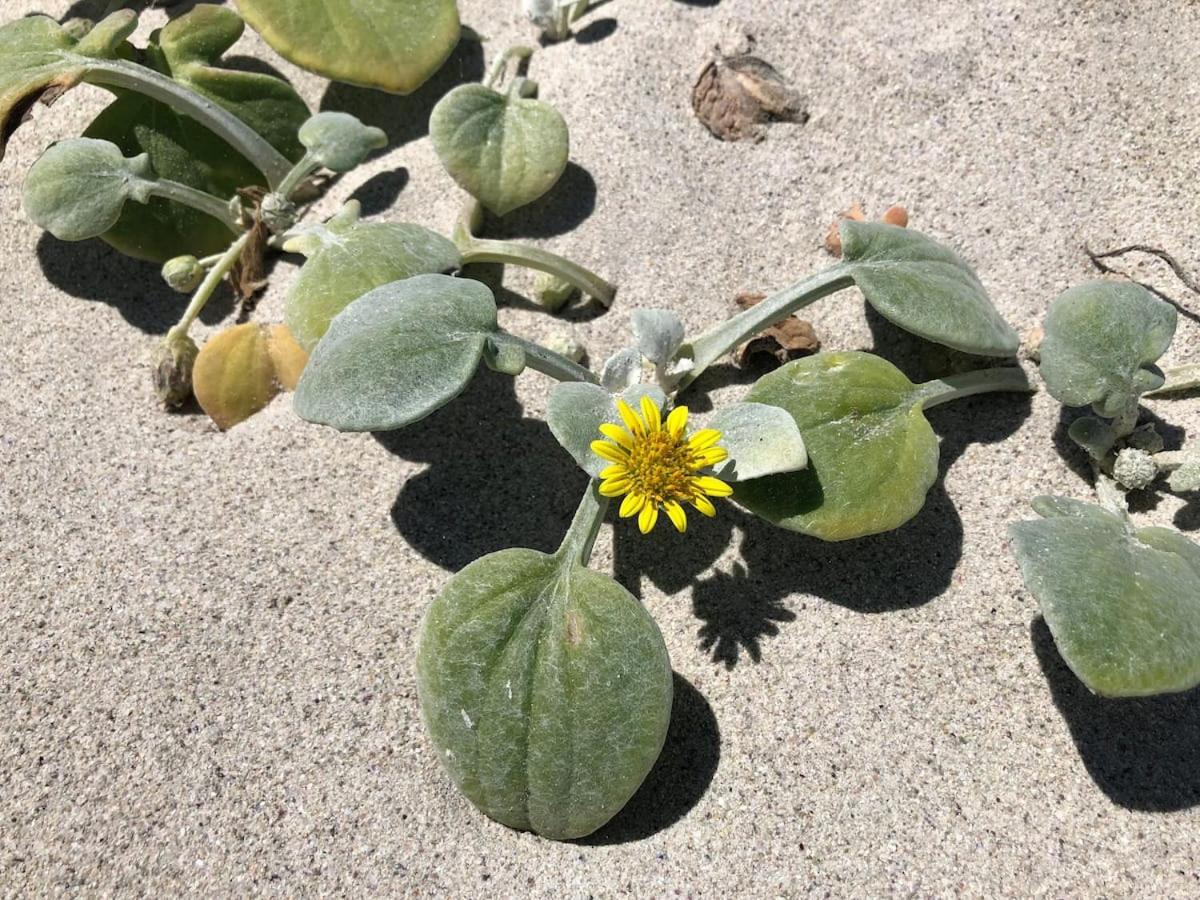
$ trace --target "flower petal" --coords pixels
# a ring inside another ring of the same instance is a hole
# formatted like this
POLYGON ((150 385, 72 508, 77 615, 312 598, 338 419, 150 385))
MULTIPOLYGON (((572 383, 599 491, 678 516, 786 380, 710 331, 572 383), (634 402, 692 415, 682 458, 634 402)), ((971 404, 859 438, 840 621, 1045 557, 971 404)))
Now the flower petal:
POLYGON ((708 498, 702 494, 697 494, 692 497, 690 502, 699 512, 708 517, 714 517, 716 514, 716 508, 708 498))
POLYGON ((723 461, 728 458, 728 452, 726 448, 722 447, 712 447, 694 454, 693 455, 694 468, 703 468, 714 465, 723 461))
POLYGON ((713 497, 727 497, 733 494, 733 489, 726 483, 712 476, 695 476, 690 479, 693 488, 713 497))
POLYGON ((598 489, 599 493, 603 496, 608 497, 616 497, 627 493, 632 486, 632 482, 627 478, 615 478, 602 481, 598 489))
POLYGON ((627 449, 632 447, 634 439, 632 435, 624 428, 613 423, 604 423, 599 426, 599 431, 610 440, 627 449))
POLYGON ((662 425, 661 414, 658 405, 649 396, 643 395, 640 402, 642 415, 646 421, 649 433, 654 433, 660 431, 662 425))
POLYGON ((683 433, 686 427, 689 412, 687 406, 678 406, 673 409, 666 420, 666 430, 674 437, 679 438, 683 433))
POLYGON ((647 534, 653 530, 658 518, 658 510, 656 505, 652 503, 648 503, 642 507, 638 520, 638 524, 639 528, 643 534, 647 534))
POLYGON ((633 436, 639 436, 645 433, 645 424, 633 409, 623 399, 619 398, 616 401, 616 406, 619 414, 626 427, 633 436))
POLYGON ((604 468, 599 472, 598 477, 603 480, 618 478, 628 476, 628 469, 626 465, 619 463, 604 468))
POLYGON ((685 533, 687 529, 687 518, 684 510, 676 501, 665 501, 662 507, 679 533, 685 533))
POLYGON ((620 506, 619 513, 620 517, 627 518, 641 511, 646 504, 647 498, 642 494, 628 493, 620 506))
POLYGON ((721 432, 715 429, 702 429, 693 434, 688 441, 690 449, 694 452, 698 452, 709 448, 716 444, 721 438, 721 432))
POLYGON ((591 442, 590 446, 591 450, 603 459, 607 460, 614 463, 624 463, 629 459, 627 451, 605 440, 596 440, 591 442))

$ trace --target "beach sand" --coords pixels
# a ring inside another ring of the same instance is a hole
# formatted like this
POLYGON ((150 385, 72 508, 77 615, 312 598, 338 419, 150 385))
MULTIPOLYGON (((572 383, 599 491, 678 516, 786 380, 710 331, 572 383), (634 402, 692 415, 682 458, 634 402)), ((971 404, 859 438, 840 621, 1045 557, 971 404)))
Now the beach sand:
MULTIPOLYGON (((483 374, 457 404, 394 436, 343 435, 298 421, 286 399, 225 434, 195 410, 168 416, 153 401, 145 360, 187 303, 160 283, 155 267, 128 261, 98 242, 67 245, 41 233, 20 211, 19 179, 50 141, 80 132, 105 99, 86 87, 37 114, 15 137, 0 168, 4 294, 0 330, 0 894, 479 896, 1195 896, 1200 890, 1200 694, 1122 702, 1094 699, 1064 666, 1017 571, 1005 530, 1041 492, 1089 498, 1076 455, 1061 456, 1060 407, 1050 396, 973 398, 930 412, 942 444, 941 475, 922 514, 894 534, 832 546, 770 529, 729 504, 684 536, 605 527, 594 562, 639 595, 661 626, 677 675, 675 720, 662 758, 639 795, 605 830, 580 843, 553 843, 491 823, 459 796, 439 767, 420 721, 412 666, 419 619, 450 574, 481 554, 512 545, 554 548, 585 482, 543 424, 549 379, 483 374)), ((949 243, 974 265, 1001 311, 1020 332, 1035 326, 1059 291, 1095 276, 1082 245, 1158 244, 1197 273, 1200 5, 1187 2, 684 2, 615 0, 590 12, 576 40, 537 52, 529 73, 571 124, 573 165, 553 195, 491 229, 528 238, 578 260, 621 285, 613 310, 556 318, 520 305, 531 278, 507 272, 501 322, 531 339, 569 331, 599 360, 629 342, 629 313, 639 305, 674 309, 693 331, 731 312, 738 291, 773 291, 830 263, 820 244, 834 214, 860 199, 873 217, 901 202, 916 228, 949 243), (689 90, 714 41, 739 31, 808 98, 809 122, 773 125, 762 143, 720 143, 692 117, 689 90)), ((235 52, 265 58, 289 76, 312 105, 354 110, 388 129, 393 149, 335 185, 313 214, 330 214, 353 193, 374 213, 450 231, 461 198, 423 135, 437 91, 482 73, 479 45, 462 47, 432 88, 406 99, 335 86, 285 64, 249 34, 235 52)), ((827 349, 875 349, 918 378, 931 357, 847 291, 807 311, 827 349)), ((486 54, 532 38, 513 2, 463 1, 463 20, 487 37, 486 54)), ((1137 498, 1138 521, 1198 528, 1197 506, 1156 494, 1137 498)), ((1175 443, 1200 428, 1196 401, 1153 401, 1175 443)), ((747 381, 726 367, 690 400, 697 410, 741 396, 747 381)), ((255 320, 278 322, 296 260, 279 261, 255 320)), ((1200 305, 1159 263, 1121 265, 1193 310, 1200 305)), ((1196 358, 1199 328, 1184 316, 1166 363, 1196 358)), ((67 12, 63 0, 9 0, 3 15, 67 12)), ((227 297, 202 318, 196 337, 211 335, 233 308, 227 297)))

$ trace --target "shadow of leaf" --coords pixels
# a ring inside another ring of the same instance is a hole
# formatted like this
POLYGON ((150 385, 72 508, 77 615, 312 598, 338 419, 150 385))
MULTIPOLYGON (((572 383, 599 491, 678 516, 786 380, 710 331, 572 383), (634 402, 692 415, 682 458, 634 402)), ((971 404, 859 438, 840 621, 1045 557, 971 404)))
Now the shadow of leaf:
POLYGON ((594 211, 596 205, 597 185, 592 175, 578 164, 570 162, 560 179, 551 190, 534 202, 518 209, 501 218, 487 213, 482 233, 488 237, 505 240, 524 238, 549 238, 570 232, 584 222, 594 211))

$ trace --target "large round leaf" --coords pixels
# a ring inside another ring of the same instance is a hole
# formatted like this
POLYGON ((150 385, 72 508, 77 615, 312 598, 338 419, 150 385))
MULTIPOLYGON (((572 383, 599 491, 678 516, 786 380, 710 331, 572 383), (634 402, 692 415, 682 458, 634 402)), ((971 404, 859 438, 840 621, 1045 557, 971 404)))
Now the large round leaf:
POLYGON ((846 540, 899 528, 922 508, 927 492, 936 479, 939 451, 936 437, 923 414, 921 393, 899 370, 881 358, 862 352, 824 353, 790 363, 760 379, 746 397, 747 401, 784 408, 794 418, 807 449, 809 463, 807 469, 736 483, 734 498, 753 512, 781 527, 831 541, 846 540))
POLYGON ((843 220, 840 229, 846 270, 875 309, 898 326, 921 337, 970 353, 991 356, 1012 356, 1019 347, 1019 337, 996 310, 973 270, 952 250, 915 231, 891 225, 843 220))
POLYGON ((618 812, 639 787, 661 751, 670 717, 673 687, 669 658, 660 631, 642 605, 614 580, 560 557, 520 548, 484 556, 453 577, 428 611, 422 627, 417 662, 418 689, 423 716, 439 758, 459 789, 487 815, 513 828, 528 829, 553 839, 573 839, 592 833, 618 812))
POLYGON ((550 105, 538 100, 503 94, 480 85, 463 85, 450 92, 434 108, 430 121, 430 134, 436 151, 444 166, 458 184, 496 214, 501 215, 538 199, 556 183, 566 168, 569 155, 569 136, 567 126, 561 115, 550 105))
POLYGON ((442 65, 459 40, 460 24, 455 0, 237 0, 237 6, 249 23, 279 53, 293 63, 332 80, 406 94, 416 90, 442 65))
MULTIPOLYGON (((256 131, 288 159, 297 160, 304 152, 296 133, 309 116, 305 103, 285 81, 268 75, 221 68, 218 64, 224 53, 238 40, 246 27, 239 16, 229 8, 202 4, 152 35, 144 57, 145 64, 228 110, 256 131)), ((86 130, 86 136, 111 141, 128 157, 147 153, 156 175, 222 197, 232 198, 239 188, 267 183, 264 175, 222 139, 192 119, 140 93, 118 91, 118 96, 86 130)), ((194 209, 163 199, 153 199, 146 207, 128 207, 116 226, 103 238, 126 255, 158 262, 186 253, 201 256, 219 252, 229 245, 232 235, 225 224, 194 209)))
POLYGON ((336 317, 315 350, 299 384, 295 399, 295 409, 303 419, 347 431, 388 431, 419 420, 459 396, 477 369, 488 337, 497 330, 495 301, 489 289, 478 282, 441 275, 421 275, 377 288, 352 303, 336 317))
POLYGON ((285 311, 285 319, 292 333, 309 352, 327 331, 330 321, 350 303, 375 288, 419 274, 447 273, 460 267, 461 258, 454 243, 418 225, 398 223, 361 223, 357 221, 358 207, 354 204, 322 226, 308 228, 287 243, 287 249, 309 257, 290 290, 285 311))
POLYGON ((1092 281, 1067 290, 1054 301, 1046 318, 1039 367, 1050 393, 1063 404, 1074 407, 1094 405, 1105 415, 1117 415, 1147 391, 1162 386, 1164 377, 1152 367, 1171 344, 1178 318, 1175 308, 1151 295, 1144 287, 1128 282, 1092 281))
POLYGON ((1200 548, 1177 531, 1161 527, 1134 528, 1127 519, 1096 506, 1058 498, 1039 498, 1033 505, 1043 519, 1012 524, 1010 530, 1025 584, 1038 601, 1061 655, 1078 677, 1095 693, 1117 698, 1187 690, 1200 684, 1200 548))

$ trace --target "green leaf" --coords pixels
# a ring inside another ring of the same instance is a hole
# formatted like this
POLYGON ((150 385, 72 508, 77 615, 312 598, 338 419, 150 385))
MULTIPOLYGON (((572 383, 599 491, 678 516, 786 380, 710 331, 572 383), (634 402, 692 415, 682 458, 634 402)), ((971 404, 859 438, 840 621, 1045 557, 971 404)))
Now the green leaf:
POLYGON ((461 792, 487 815, 506 825, 562 840, 589 835, 613 817, 636 791, 660 754, 669 722, 673 689, 669 657, 659 629, 641 604, 614 580, 565 559, 525 549, 511 549, 480 558, 453 577, 425 615, 417 657, 417 683, 423 717, 440 760, 461 792))
POLYGON ((1064 405, 1075 407, 1095 405, 1099 413, 1110 417, 1118 415, 1145 392, 1163 386, 1162 374, 1152 367, 1172 342, 1178 316, 1173 306, 1152 296, 1144 287, 1128 282, 1093 281, 1067 290, 1054 301, 1046 318, 1039 367, 1050 393, 1064 405))
POLYGON ((1187 690, 1200 683, 1200 547, 1171 528, 1134 528, 1126 519, 1095 506, 1041 498, 1035 508, 1045 519, 1011 524, 1014 548, 1026 586, 1036 598, 1062 656, 1078 677, 1095 693, 1113 697, 1141 696, 1187 690))
POLYGON ((387 147, 387 136, 382 129, 365 125, 353 115, 337 111, 317 113, 299 129, 299 139, 314 159, 327 169, 339 173, 349 172, 358 166, 373 152, 387 147))
POLYGON ((638 347, 642 355, 655 364, 665 364, 672 359, 683 343, 685 334, 684 325, 677 315, 671 311, 658 309, 637 309, 631 315, 631 324, 638 347))
POLYGON ((72 241, 86 240, 101 235, 116 223, 127 201, 134 200, 143 204, 149 201, 155 177, 146 154, 127 160, 116 146, 104 141, 81 138, 67 140, 51 146, 32 167, 23 185, 23 205, 32 221, 61 240, 72 241))
POLYGON ((1019 337, 996 310, 973 270, 952 250, 915 231, 890 225, 843 220, 840 227, 845 268, 873 307, 894 324, 921 337, 969 353, 988 356, 1012 356, 1019 348, 1019 337))
POLYGON ((737 483, 734 498, 753 512, 778 526, 830 541, 846 540, 895 529, 917 514, 937 476, 938 442, 923 413, 921 392, 898 370, 882 358, 859 352, 823 353, 789 363, 759 380, 746 397, 747 401, 780 407, 790 413, 804 439, 810 463, 805 470, 737 483))
MULTIPOLYGON (((246 27, 239 16, 228 8, 203 4, 151 35, 143 63, 224 108, 253 129, 288 159, 297 160, 304 154, 296 133, 309 116, 305 103, 286 82, 271 76, 219 67, 223 55, 238 40, 246 27)), ((223 198, 232 198, 239 188, 266 184, 266 177, 222 139, 203 126, 165 104, 133 91, 117 91, 117 98, 87 127, 86 136, 112 141, 127 157, 147 153, 156 175, 223 198)), ((117 226, 103 238, 124 254, 161 263, 184 253, 202 256, 220 252, 230 243, 230 229, 213 217, 177 203, 155 198, 147 207, 128 208, 117 226)))
POLYGON ((137 26, 137 16, 129 9, 112 14, 95 26, 87 36, 78 41, 52 19, 44 16, 33 16, 17 19, 0 27, 0 160, 4 155, 8 139, 22 123, 32 105, 42 97, 49 101, 80 83, 94 59, 116 59, 120 47, 137 26))
POLYGON ((304 253, 308 258, 293 284, 286 303, 285 320, 296 340, 310 352, 326 332, 332 319, 352 302, 373 289, 420 274, 448 273, 461 267, 461 256, 452 242, 420 226, 401 223, 362 223, 358 221, 359 206, 354 202, 323 226, 310 226, 291 236, 285 245, 287 251, 304 253))
POLYGON ((455 0, 235 0, 248 23, 283 57, 303 68, 333 80, 403 94, 414 92, 443 64, 460 39, 460 22, 455 0))
POLYGON ((418 421, 461 394, 477 369, 488 337, 497 330, 495 301, 490 290, 478 282, 430 273, 380 287, 359 298, 336 317, 315 350, 299 384, 295 399, 296 413, 308 421, 330 425, 343 431, 390 431, 418 421))
POLYGON ((569 136, 566 122, 552 106, 539 100, 507 95, 477 84, 460 86, 449 93, 435 106, 430 119, 430 133, 435 149, 445 168, 459 185, 497 215, 503 215, 544 195, 563 174, 569 158, 569 136))
POLYGON ((759 403, 738 403, 720 410, 714 414, 705 427, 717 429, 723 434, 720 443, 730 453, 727 461, 715 467, 717 476, 729 482, 744 481, 770 475, 801 470, 808 464, 808 458, 803 439, 795 420, 788 412, 778 407, 759 403))
MULTIPOLYGON (((616 405, 617 396, 601 386, 582 382, 562 382, 555 386, 551 394, 547 410, 547 423, 552 433, 561 445, 591 477, 599 477, 600 471, 610 465, 591 450, 590 443, 603 437, 599 430, 602 423, 622 424, 616 405)), ((633 384, 619 395, 636 410, 643 396, 649 396, 662 409, 666 403, 666 395, 654 385, 633 384)))

